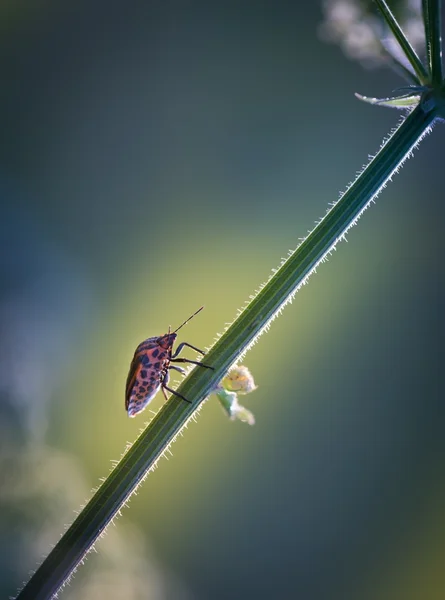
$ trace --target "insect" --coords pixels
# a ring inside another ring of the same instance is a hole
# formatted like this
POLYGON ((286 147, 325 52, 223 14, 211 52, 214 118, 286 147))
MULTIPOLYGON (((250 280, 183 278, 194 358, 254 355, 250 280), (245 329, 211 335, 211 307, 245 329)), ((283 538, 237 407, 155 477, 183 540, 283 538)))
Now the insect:
POLYGON ((184 369, 171 364, 172 362, 183 363, 191 363, 206 368, 214 368, 197 361, 177 357, 185 346, 189 347, 203 355, 203 351, 190 344, 183 342, 179 345, 173 354, 173 345, 177 337, 177 332, 205 307, 201 307, 176 329, 170 333, 170 326, 168 333, 161 336, 148 338, 138 345, 131 363, 126 385, 125 409, 130 417, 134 417, 145 408, 161 388, 166 401, 167 397, 166 390, 187 402, 191 402, 181 394, 168 387, 169 375, 169 370, 173 369, 185 374, 184 369))

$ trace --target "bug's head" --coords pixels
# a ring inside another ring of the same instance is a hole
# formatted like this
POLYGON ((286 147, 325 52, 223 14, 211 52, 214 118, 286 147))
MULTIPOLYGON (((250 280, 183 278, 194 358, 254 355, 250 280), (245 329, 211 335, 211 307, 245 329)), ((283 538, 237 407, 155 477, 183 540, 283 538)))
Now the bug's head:
POLYGON ((205 307, 202 306, 185 321, 178 327, 172 332, 170 326, 167 334, 158 338, 157 342, 162 348, 167 349, 172 347, 175 341, 177 336, 176 332, 180 329, 186 324, 197 314, 205 307))
POLYGON ((168 349, 172 347, 177 337, 177 332, 172 332, 174 333, 168 333, 162 336, 161 336, 157 339, 157 343, 164 349, 168 349))

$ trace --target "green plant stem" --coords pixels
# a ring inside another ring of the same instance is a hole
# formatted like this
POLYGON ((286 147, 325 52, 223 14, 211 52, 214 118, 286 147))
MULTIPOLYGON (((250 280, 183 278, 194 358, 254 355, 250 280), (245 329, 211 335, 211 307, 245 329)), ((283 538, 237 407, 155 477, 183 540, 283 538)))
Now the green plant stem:
POLYGON ((424 85, 429 81, 428 73, 417 54, 402 30, 385 0, 375 0, 375 1, 385 20, 388 25, 389 26, 407 59, 413 68, 421 84, 424 85))
POLYGON ((205 362, 214 367, 214 371, 195 368, 179 387, 179 391, 194 403, 189 404, 175 397, 170 398, 117 465, 19 594, 17 600, 45 600, 52 597, 65 583, 113 518, 118 513, 158 459, 234 362, 245 352, 307 278, 326 257, 406 158, 431 125, 434 115, 417 107, 396 130, 347 191, 247 306, 205 357, 205 362))
POLYGON ((441 4, 440 0, 423 0, 422 5, 424 17, 426 44, 428 64, 431 75, 432 85, 439 86, 442 82, 443 77, 442 66, 442 61, 441 16, 441 4))

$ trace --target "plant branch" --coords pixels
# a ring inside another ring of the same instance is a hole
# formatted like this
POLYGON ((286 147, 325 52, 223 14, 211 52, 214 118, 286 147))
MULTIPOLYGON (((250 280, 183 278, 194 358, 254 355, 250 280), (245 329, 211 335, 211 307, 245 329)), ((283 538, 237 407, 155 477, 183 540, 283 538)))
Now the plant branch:
POLYGON ((423 0, 422 5, 424 18, 426 45, 429 68, 433 85, 440 85, 443 79, 442 66, 442 48, 441 25, 441 4, 440 0, 423 0))
POLYGON ((428 73, 417 54, 415 50, 405 35, 385 0, 374 0, 395 37, 407 59, 413 68, 421 84, 426 84, 429 78, 428 73))
POLYGON ((16 600, 48 600, 61 589, 109 524, 155 465, 157 461, 232 365, 241 358, 298 290, 354 224, 409 155, 429 129, 435 116, 418 106, 398 127, 367 166, 300 245, 279 268, 264 287, 247 305, 206 356, 205 362, 213 366, 215 371, 195 368, 177 390, 194 403, 190 404, 172 396, 119 462, 19 594, 16 600))

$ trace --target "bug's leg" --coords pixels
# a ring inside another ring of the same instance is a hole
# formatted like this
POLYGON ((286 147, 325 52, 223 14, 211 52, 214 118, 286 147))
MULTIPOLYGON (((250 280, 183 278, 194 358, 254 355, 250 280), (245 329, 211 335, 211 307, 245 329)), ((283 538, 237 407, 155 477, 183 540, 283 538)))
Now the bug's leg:
POLYGON ((167 401, 169 399, 168 398, 166 394, 166 390, 170 392, 172 394, 180 398, 189 403, 191 403, 192 402, 183 396, 183 395, 176 391, 168 387, 167 384, 169 380, 169 374, 168 370, 167 370, 161 385, 162 391, 167 401))
POLYGON ((171 358, 175 358, 181 352, 184 347, 185 346, 189 347, 193 349, 199 353, 203 355, 205 355, 205 352, 190 344, 185 342, 183 342, 179 344, 171 358))
POLYGON ((173 369, 185 375, 186 373, 187 372, 183 369, 179 367, 172 365, 171 365, 167 368, 169 369, 173 369))
POLYGON ((167 385, 167 384, 169 380, 169 373, 167 369, 165 372, 165 374, 162 380, 161 386, 162 392, 166 401, 168 400, 168 397, 166 393, 167 385))
MULTIPOLYGON (((201 362, 188 359, 184 358, 172 358, 171 361, 172 362, 191 363, 196 365, 214 370, 214 367, 205 364, 201 362)), ((176 368, 174 367, 169 367, 172 368, 176 368)))
POLYGON ((183 395, 176 391, 170 388, 164 383, 162 385, 162 389, 165 396, 165 390, 169 391, 172 394, 191 404, 192 402, 183 396, 183 395))

